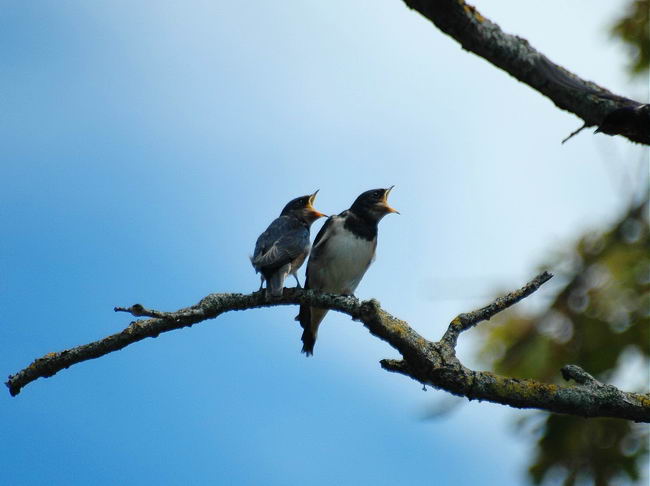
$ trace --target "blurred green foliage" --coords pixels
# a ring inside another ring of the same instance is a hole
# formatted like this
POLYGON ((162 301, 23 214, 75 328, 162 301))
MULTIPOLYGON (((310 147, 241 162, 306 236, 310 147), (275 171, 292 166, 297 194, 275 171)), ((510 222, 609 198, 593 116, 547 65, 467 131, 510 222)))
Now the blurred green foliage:
MULTIPOLYGON (((556 273, 556 279, 563 280, 563 287, 546 308, 531 316, 515 309, 496 317, 493 324, 483 327, 484 337, 482 356, 495 371, 509 376, 535 378, 549 382, 562 383, 559 371, 564 364, 577 364, 603 382, 619 381, 629 391, 648 392, 650 357, 650 229, 648 221, 648 198, 640 205, 636 205, 605 231, 584 235, 570 252, 552 258, 545 267, 565 269, 556 273)), ((536 449, 528 472, 533 484, 593 484, 597 485, 626 484, 638 481, 647 465, 649 426, 616 419, 587 419, 539 412, 535 412, 518 421, 519 431, 531 433, 537 438, 536 449)))
MULTIPOLYGON (((561 269, 554 280, 562 280, 562 289, 545 308, 533 315, 515 309, 497 316, 490 325, 481 327, 484 339, 481 356, 493 370, 509 376, 535 378, 549 382, 562 382, 559 370, 564 364, 576 364, 603 382, 622 382, 623 389, 647 393, 650 385, 650 227, 648 219, 649 204, 647 194, 643 202, 632 207, 607 229, 581 236, 573 249, 551 257, 544 268, 561 269)), ((571 486, 579 484, 611 485, 636 483, 647 478, 650 426, 616 419, 587 419, 533 411, 517 421, 519 432, 531 434, 537 441, 528 472, 532 483, 571 486)), ((630 74, 647 76, 650 67, 650 0, 631 0, 624 14, 613 25, 611 32, 630 47, 630 74)))
POLYGON ((629 69, 632 74, 639 75, 647 75, 650 68, 650 0, 631 0, 627 10, 624 15, 616 21, 611 30, 612 34, 620 39, 628 45, 631 51, 631 61, 629 69))

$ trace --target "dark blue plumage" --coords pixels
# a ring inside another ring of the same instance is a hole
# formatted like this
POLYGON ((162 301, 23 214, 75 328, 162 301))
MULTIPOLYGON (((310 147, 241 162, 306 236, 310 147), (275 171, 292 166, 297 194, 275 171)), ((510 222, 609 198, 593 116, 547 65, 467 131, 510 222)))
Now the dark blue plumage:
POLYGON ((313 222, 324 215, 314 209, 312 204, 318 190, 314 194, 293 199, 286 205, 281 213, 258 238, 255 247, 251 262, 256 271, 261 273, 261 289, 265 280, 267 284, 267 292, 274 296, 281 296, 286 277, 291 273, 300 287, 296 272, 298 268, 302 265, 310 251, 310 227, 313 222))

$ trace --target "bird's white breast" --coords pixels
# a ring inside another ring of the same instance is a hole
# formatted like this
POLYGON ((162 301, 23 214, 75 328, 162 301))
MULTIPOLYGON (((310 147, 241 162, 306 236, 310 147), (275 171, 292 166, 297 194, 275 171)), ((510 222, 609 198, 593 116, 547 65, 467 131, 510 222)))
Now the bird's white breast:
POLYGON ((370 241, 358 237, 343 227, 342 218, 333 222, 331 230, 327 236, 327 240, 320 256, 322 260, 314 276, 314 287, 327 291, 346 294, 352 294, 361 280, 373 259, 376 245, 376 241, 370 241))

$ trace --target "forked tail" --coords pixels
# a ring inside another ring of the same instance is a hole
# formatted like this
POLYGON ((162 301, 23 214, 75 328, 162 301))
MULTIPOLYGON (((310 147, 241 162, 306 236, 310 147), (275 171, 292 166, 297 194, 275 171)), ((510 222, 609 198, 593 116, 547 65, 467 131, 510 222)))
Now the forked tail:
POLYGON ((313 355, 314 346, 317 338, 318 330, 320 323, 327 312, 327 309, 313 308, 307 305, 301 305, 299 313, 295 320, 300 322, 303 332, 301 339, 303 343, 302 352, 307 356, 313 355))

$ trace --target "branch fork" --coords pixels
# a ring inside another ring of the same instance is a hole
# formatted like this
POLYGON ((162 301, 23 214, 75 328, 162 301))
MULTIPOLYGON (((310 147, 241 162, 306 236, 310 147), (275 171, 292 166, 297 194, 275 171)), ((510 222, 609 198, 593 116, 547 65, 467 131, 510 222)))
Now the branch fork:
POLYGON ((354 297, 298 289, 286 289, 281 297, 268 297, 264 291, 250 294, 224 293, 210 294, 195 305, 170 313, 147 308, 139 304, 128 307, 115 307, 115 311, 147 318, 135 321, 122 331, 94 342, 55 353, 49 353, 9 378, 6 383, 12 396, 17 395, 24 386, 41 377, 49 377, 74 364, 99 357, 149 337, 155 337, 164 332, 189 326, 214 318, 225 312, 283 305, 307 304, 341 312, 362 323, 371 334, 386 342, 401 354, 402 359, 385 359, 380 362, 383 369, 407 376, 419 382, 471 400, 478 399, 520 408, 532 408, 587 417, 614 417, 641 422, 650 422, 650 396, 621 391, 610 385, 602 384, 576 365, 567 365, 562 370, 563 376, 576 382, 574 386, 564 386, 502 376, 484 371, 476 371, 466 368, 456 356, 455 349, 459 335, 527 297, 540 288, 553 275, 544 272, 519 289, 503 296, 486 306, 471 312, 461 314, 453 319, 440 341, 432 342, 419 335, 408 323, 393 316, 384 310, 376 299, 361 301, 354 297))

